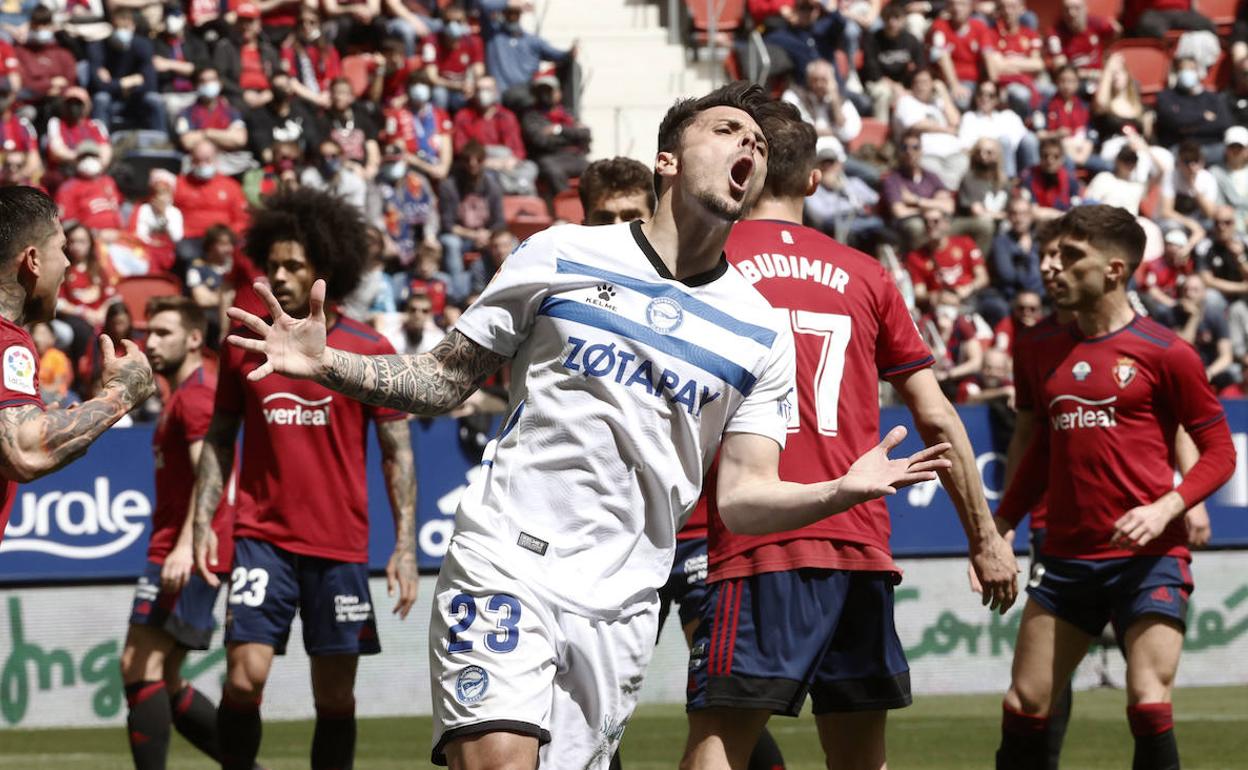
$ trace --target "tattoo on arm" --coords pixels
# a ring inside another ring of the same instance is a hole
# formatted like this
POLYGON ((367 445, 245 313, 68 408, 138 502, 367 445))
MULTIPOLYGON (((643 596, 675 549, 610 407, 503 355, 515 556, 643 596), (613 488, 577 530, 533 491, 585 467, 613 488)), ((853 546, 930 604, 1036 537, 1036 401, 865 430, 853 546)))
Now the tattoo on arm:
POLYGON ((381 453, 383 472, 395 523, 396 542, 402 550, 415 550, 415 515, 417 488, 409 426, 406 420, 394 420, 376 424, 381 453))
POLYGON ((194 519, 194 541, 199 544, 211 528, 213 519, 223 494, 226 480, 234 465, 235 443, 241 419, 240 415, 216 412, 213 416, 209 429, 204 439, 197 466, 192 508, 194 519))
POLYGON ((419 355, 392 355, 368 356, 330 349, 331 360, 321 380, 324 385, 363 402, 426 416, 442 414, 455 407, 471 394, 485 377, 498 369, 507 359, 471 340, 453 329, 443 341, 428 353, 419 355))
POLYGON ((34 405, 0 409, 0 464, 11 478, 22 481, 32 480, 52 472, 80 457, 98 437, 134 407, 129 383, 106 387, 99 396, 71 409, 56 409, 45 411, 34 405))

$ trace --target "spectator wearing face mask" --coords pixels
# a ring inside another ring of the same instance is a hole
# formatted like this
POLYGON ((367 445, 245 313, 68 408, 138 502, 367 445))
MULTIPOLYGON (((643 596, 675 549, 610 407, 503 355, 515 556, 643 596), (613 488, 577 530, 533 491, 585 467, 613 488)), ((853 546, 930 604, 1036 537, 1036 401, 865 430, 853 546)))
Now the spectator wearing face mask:
POLYGON ((76 84, 77 79, 76 60, 72 53, 56 41, 52 12, 46 7, 41 5, 32 10, 29 30, 24 43, 16 47, 14 53, 21 76, 21 86, 20 95, 25 102, 41 107, 45 99, 62 95, 66 89, 76 84))
POLYGON ((166 132, 168 127, 164 103, 157 90, 157 77, 153 62, 154 48, 150 39, 136 35, 136 23, 134 12, 123 7, 112 13, 113 33, 108 39, 88 43, 87 50, 94 104, 94 117, 110 127, 114 121, 126 126, 166 132))
POLYGON ((1154 129, 1158 144, 1171 150, 1183 140, 1193 140, 1200 144, 1210 162, 1220 163, 1224 154, 1220 139, 1232 123, 1229 107, 1224 95, 1206 90, 1201 83, 1203 74, 1194 58, 1182 57, 1174 61, 1175 85, 1160 92, 1155 106, 1156 118, 1154 129))
POLYGON ((199 35, 190 36, 186 34, 187 19, 179 8, 167 12, 162 32, 155 37, 153 65, 157 74, 158 90, 165 104, 167 115, 179 115, 198 98, 195 78, 198 70, 210 64, 211 57, 207 46, 199 35))
POLYGON ((431 102, 432 89, 425 73, 420 71, 411 73, 407 90, 399 93, 389 100, 383 112, 383 126, 379 134, 379 142, 392 149, 397 147, 406 165, 436 182, 446 177, 451 164, 451 134, 453 125, 449 116, 431 102))
POLYGON ((0 148, 5 153, 24 152, 25 166, 22 173, 26 178, 37 179, 43 172, 41 160, 38 153, 39 143, 34 127, 27 119, 17 114, 15 109, 16 95, 9 87, 7 80, 0 80, 0 148))
MULTIPOLYGON (((485 46, 486 69, 496 79, 498 92, 502 94, 503 103, 514 109, 529 100, 529 85, 539 70, 543 61, 552 62, 566 72, 575 64, 578 46, 575 40, 567 51, 557 49, 541 38, 526 31, 521 24, 522 8, 509 4, 502 12, 483 13, 481 28, 485 46)), ((560 79, 567 80, 566 74, 560 79)))
POLYGON ((485 172, 485 149, 477 142, 471 141, 456 156, 452 172, 440 185, 438 193, 442 233, 440 239, 443 249, 443 265, 450 277, 449 286, 450 298, 462 301, 471 291, 471 274, 465 262, 465 254, 475 251, 479 253, 488 246, 491 232, 505 225, 502 204, 502 191, 492 177, 485 172))
POLYGON ((444 25, 441 32, 428 38, 422 47, 422 58, 425 71, 433 88, 432 96, 436 106, 454 113, 464 106, 472 96, 475 82, 486 75, 484 44, 480 36, 472 33, 463 7, 456 3, 445 8, 443 12, 444 25))
POLYGON ((408 154, 403 146, 395 144, 387 147, 379 175, 377 188, 381 201, 381 219, 387 233, 397 248, 400 264, 406 267, 412 264, 422 243, 437 243, 440 224, 437 195, 430 179, 406 161, 408 154))
POLYGON ((569 180, 582 174, 588 165, 587 155, 591 144, 591 130, 578 121, 563 108, 559 80, 552 75, 540 78, 532 85, 536 105, 525 112, 522 124, 522 132, 528 155, 538 166, 539 176, 544 182, 551 198, 569 188, 569 180))
POLYGON ((162 272, 171 269, 175 262, 174 245, 184 237, 184 219, 182 213, 173 203, 174 190, 176 186, 176 176, 166 170, 157 168, 152 170, 149 176, 149 198, 134 209, 130 223, 130 232, 146 246, 151 272, 162 272))
POLYGON ((265 198, 275 193, 295 189, 299 187, 299 178, 304 152, 295 141, 278 141, 265 150, 270 160, 259 169, 253 169, 245 174, 242 183, 244 194, 249 205, 253 207, 261 206, 265 198))
POLYGON ((247 131, 241 115, 222 95, 221 80, 216 69, 209 65, 197 72, 195 77, 197 100, 180 114, 174 124, 174 132, 180 147, 186 152, 202 141, 208 141, 217 148, 217 170, 228 176, 234 176, 242 173, 254 165, 254 159, 246 149, 248 140, 247 131))
POLYGON ((107 167, 111 164, 112 152, 108 131, 104 124, 88 116, 91 109, 91 100, 86 90, 80 87, 71 87, 66 91, 58 114, 49 119, 46 130, 46 144, 48 159, 48 173, 44 180, 51 191, 63 179, 74 175, 77 158, 77 148, 85 142, 94 143, 98 148, 102 164, 107 167))
POLYGON ((516 114, 498 102, 498 89, 493 77, 484 77, 479 82, 472 102, 455 115, 453 123, 453 145, 457 157, 471 141, 479 144, 485 149, 485 168, 494 172, 505 194, 520 195, 532 195, 536 193, 535 181, 539 171, 536 164, 529 160, 516 114))
POLYGON ((278 143, 294 143, 300 155, 319 146, 326 133, 327 128, 312 106, 304 100, 296 98, 293 90, 294 78, 282 71, 277 71, 271 79, 272 100, 261 108, 248 111, 244 116, 247 137, 251 154, 267 165, 273 163, 275 157, 274 148, 278 143))
POLYGON ((1022 177, 1021 186, 1027 190, 1037 205, 1036 216, 1043 220, 1055 218, 1072 207, 1081 203, 1082 187, 1067 163, 1061 140, 1052 136, 1040 143, 1040 163, 1027 170, 1022 177))
POLYGON ((300 175, 300 185, 329 192, 341 198, 364 214, 368 196, 368 185, 357 171, 355 166, 344 163, 344 150, 336 141, 328 138, 322 141, 318 149, 317 162, 304 168, 300 175))
POLYGON ((238 182, 219 173, 216 167, 216 148, 210 141, 202 140, 191 149, 191 170, 178 178, 173 202, 184 214, 184 237, 175 248, 181 266, 186 265, 201 255, 204 236, 210 226, 223 223, 235 232, 245 232, 249 221, 245 196, 238 182))
POLYGON ((75 177, 65 181, 57 190, 56 199, 62 220, 75 220, 94 231, 117 231, 123 226, 120 210, 123 198, 113 178, 105 174, 98 147, 92 143, 84 143, 78 147, 75 177))

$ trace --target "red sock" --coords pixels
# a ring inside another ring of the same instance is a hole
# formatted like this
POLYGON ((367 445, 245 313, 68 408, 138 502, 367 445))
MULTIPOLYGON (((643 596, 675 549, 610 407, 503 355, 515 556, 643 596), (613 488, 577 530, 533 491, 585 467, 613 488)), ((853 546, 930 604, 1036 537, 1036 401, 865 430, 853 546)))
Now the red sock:
POLYGON ((1142 737, 1157 735, 1173 729, 1173 708, 1171 703, 1142 703, 1127 707, 1127 713, 1128 719, 1133 736, 1142 737))
POLYGON ((1021 736, 1031 736, 1046 733, 1048 725, 1048 717, 1035 716, 1027 715, 1012 709, 1008 706, 1003 704, 1003 719, 1002 726, 1003 732, 1021 736))

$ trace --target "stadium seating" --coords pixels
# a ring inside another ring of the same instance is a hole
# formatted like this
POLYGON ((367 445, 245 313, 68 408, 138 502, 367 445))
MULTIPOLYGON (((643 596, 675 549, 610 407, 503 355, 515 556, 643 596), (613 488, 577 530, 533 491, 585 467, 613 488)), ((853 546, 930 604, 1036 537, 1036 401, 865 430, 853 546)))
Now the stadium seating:
POLYGON ((1209 18, 1218 27, 1218 34, 1224 36, 1230 33, 1237 17, 1238 8, 1242 0, 1196 0, 1193 4, 1193 10, 1209 18))
POLYGON ((504 217, 508 228, 518 239, 523 240, 533 234, 549 226, 553 220, 548 211, 545 203, 540 197, 512 195, 504 196, 503 203, 504 217))
POLYGON ((182 283, 177 277, 167 274, 152 274, 141 276, 133 276, 122 279, 117 286, 117 291, 130 314, 136 329, 146 330, 146 306, 149 299, 159 296, 180 295, 182 291, 182 283))
POLYGON ((1107 52, 1107 56, 1117 52, 1123 56, 1126 68, 1137 81, 1142 99, 1149 105, 1155 102, 1157 94, 1167 86, 1172 58, 1166 44, 1154 39, 1135 38, 1120 40, 1114 43, 1107 52))
POLYGON ((865 116, 862 120, 862 127, 860 133, 849 143, 848 152, 854 152, 865 146, 872 146, 879 147, 887 144, 889 135, 889 125, 882 121, 865 116))
POLYGON ((350 82, 353 92, 357 98, 363 97, 369 88, 371 79, 372 57, 368 54, 352 54, 341 59, 342 76, 350 82))
POLYGON ((581 223, 584 218, 584 212, 577 189, 569 189, 555 196, 553 203, 554 217, 572 223, 581 223))
POLYGON ((711 18, 715 18, 716 44, 731 46, 731 35, 743 25, 746 13, 746 0, 685 0, 685 5, 689 12, 691 37, 696 46, 706 46, 710 41, 711 18))

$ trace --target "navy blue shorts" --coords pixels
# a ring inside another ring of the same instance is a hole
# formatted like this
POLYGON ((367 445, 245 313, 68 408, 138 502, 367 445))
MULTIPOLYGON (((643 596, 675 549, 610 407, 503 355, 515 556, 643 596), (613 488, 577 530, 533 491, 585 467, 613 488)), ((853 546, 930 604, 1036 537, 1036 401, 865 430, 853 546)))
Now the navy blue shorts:
POLYGON ((786 716, 797 716, 809 692, 816 714, 901 708, 911 704, 909 669, 894 623, 894 577, 893 573, 818 569, 800 569, 721 581, 711 585, 707 603, 709 610, 695 634, 691 650, 687 705, 689 711, 718 707, 767 710, 786 716))
POLYGON ((213 610, 219 588, 213 588, 195 572, 180 592, 170 593, 161 591, 162 564, 149 560, 137 584, 129 622, 133 625, 156 627, 167 633, 181 646, 195 650, 205 650, 209 648, 212 635, 216 627, 213 610))
POLYGON ((285 653, 291 626, 297 608, 302 624, 305 651, 310 655, 328 655, 341 654, 368 655, 380 653, 380 647, 368 581, 367 565, 294 554, 267 542, 251 539, 235 540, 234 567, 231 575, 226 616, 225 643, 250 642, 271 645, 278 655, 285 653))
POLYGON ((678 614, 682 628, 692 622, 701 620, 705 614, 705 605, 708 594, 707 577, 708 563, 707 538, 693 538, 677 541, 675 559, 668 581, 659 591, 660 602, 659 629, 660 633, 674 603, 678 606, 678 614))
POLYGON ((1120 640, 1127 629, 1143 615, 1157 615, 1172 619, 1185 630, 1189 596, 1194 587, 1188 560, 1172 556, 1141 556, 1098 560, 1057 558, 1041 555, 1038 573, 1029 584, 1028 593, 1040 606, 1092 636, 1098 636, 1107 623, 1111 621, 1120 640))

